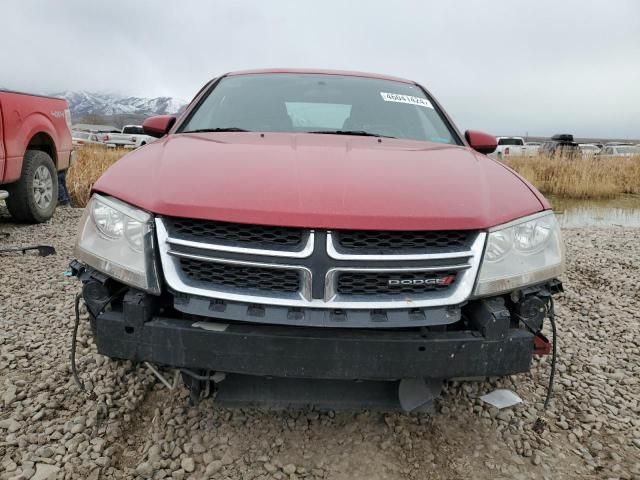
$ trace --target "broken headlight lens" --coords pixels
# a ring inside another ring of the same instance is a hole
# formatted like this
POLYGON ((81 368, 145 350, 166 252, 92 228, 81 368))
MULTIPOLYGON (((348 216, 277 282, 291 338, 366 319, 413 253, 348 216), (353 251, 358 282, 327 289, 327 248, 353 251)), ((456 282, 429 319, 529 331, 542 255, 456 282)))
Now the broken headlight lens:
POLYGON ((150 214, 111 197, 94 194, 88 203, 81 221, 75 251, 78 260, 126 284, 154 294, 160 294, 158 274, 154 251, 153 220, 150 214))
POLYGON ((489 235, 474 294, 476 296, 485 296, 507 292, 515 289, 555 278, 564 271, 564 251, 560 229, 553 212, 541 212, 491 229, 489 235))

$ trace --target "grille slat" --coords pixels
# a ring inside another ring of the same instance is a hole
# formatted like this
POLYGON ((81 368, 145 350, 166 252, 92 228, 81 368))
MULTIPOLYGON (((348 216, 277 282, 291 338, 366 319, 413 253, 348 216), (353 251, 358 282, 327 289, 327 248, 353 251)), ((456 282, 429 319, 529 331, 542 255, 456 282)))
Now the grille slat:
POLYGON ((175 218, 168 221, 168 228, 171 236, 183 239, 209 243, 217 243, 230 245, 237 244, 248 247, 261 248, 271 248, 294 249, 301 246, 306 237, 304 230, 294 228, 278 227, 211 221, 175 218))
POLYGON ((462 231, 354 231, 340 231, 336 233, 338 248, 344 251, 363 253, 378 253, 421 252, 426 253, 430 252, 465 250, 469 248, 478 232, 462 231))
POLYGON ((185 275, 195 281, 226 287, 232 287, 240 289, 250 289, 271 292, 293 293, 300 291, 300 276, 298 271, 289 269, 278 269, 240 265, 234 265, 211 262, 187 258, 180 258, 180 265, 185 275))
POLYGON ((449 289, 455 282, 457 271, 441 271, 436 273, 428 272, 341 272, 338 277, 337 284, 337 293, 345 295, 384 295, 407 294, 420 294, 449 289), (393 280, 393 284, 388 283, 393 280))

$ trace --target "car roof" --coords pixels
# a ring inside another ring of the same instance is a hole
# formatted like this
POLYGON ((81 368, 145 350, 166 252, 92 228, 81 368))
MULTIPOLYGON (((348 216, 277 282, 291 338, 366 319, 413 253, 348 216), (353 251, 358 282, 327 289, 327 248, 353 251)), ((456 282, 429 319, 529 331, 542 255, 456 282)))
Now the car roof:
POLYGON ((311 74, 332 75, 349 76, 370 78, 394 81, 412 84, 417 83, 414 81, 398 77, 372 73, 364 72, 340 70, 301 68, 272 68, 270 69, 255 69, 230 72, 225 75, 230 76, 246 75, 259 74, 285 73, 298 74, 311 74))

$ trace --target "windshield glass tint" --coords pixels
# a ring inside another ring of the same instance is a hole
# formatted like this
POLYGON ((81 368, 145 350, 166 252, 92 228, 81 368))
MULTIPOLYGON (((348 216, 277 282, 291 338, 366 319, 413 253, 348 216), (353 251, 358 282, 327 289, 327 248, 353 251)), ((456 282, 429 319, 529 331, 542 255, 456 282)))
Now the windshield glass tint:
POLYGON ((200 130, 233 128, 251 131, 301 133, 306 132, 361 131, 383 136, 451 144, 458 143, 440 115, 421 89, 415 85, 385 80, 352 76, 309 74, 254 74, 224 77, 181 128, 179 132, 200 130))
POLYGON ((504 139, 499 139, 498 144, 499 145, 519 146, 523 145, 524 141, 520 139, 506 138, 502 138, 504 139))

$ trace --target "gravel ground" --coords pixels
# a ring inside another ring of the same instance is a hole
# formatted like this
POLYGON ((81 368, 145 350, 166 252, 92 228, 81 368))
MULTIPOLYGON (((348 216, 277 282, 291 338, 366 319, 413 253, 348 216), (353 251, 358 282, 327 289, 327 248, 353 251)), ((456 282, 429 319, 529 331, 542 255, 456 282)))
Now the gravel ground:
POLYGON ((567 293, 558 298, 559 358, 556 395, 547 414, 548 428, 540 435, 531 428, 542 406, 549 369, 549 358, 537 359, 531 373, 483 382, 448 384, 434 415, 314 412, 274 412, 221 409, 210 399, 193 408, 187 406, 185 389, 169 392, 142 366, 110 360, 96 353, 84 320, 80 330, 78 355, 81 374, 96 398, 86 398, 71 380, 68 357, 73 316, 73 298, 80 285, 63 274, 71 257, 79 210, 61 208, 51 222, 36 226, 13 226, 4 209, 0 206, 0 230, 11 234, 0 246, 52 243, 59 253, 45 258, 29 255, 0 255, 0 479, 98 478, 249 479, 310 479, 607 478, 640 479, 640 298, 640 231, 631 229, 565 230, 569 268, 564 280, 567 293), (477 399, 497 387, 514 388, 524 400, 524 404, 500 412, 477 399))

